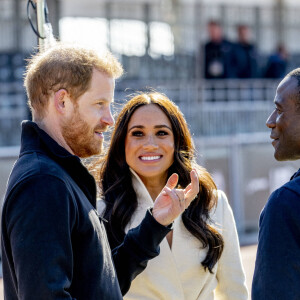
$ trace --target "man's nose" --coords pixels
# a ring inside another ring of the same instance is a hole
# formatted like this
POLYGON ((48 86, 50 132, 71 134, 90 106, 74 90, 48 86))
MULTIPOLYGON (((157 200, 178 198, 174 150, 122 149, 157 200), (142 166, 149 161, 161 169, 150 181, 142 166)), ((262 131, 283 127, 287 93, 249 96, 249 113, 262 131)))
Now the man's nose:
POLYGON ((108 108, 104 113, 101 118, 101 121, 107 125, 108 126, 113 126, 115 122, 110 108, 108 108))
POLYGON ((270 115, 267 120, 266 122, 266 126, 269 128, 274 128, 276 125, 276 110, 274 110, 270 115))

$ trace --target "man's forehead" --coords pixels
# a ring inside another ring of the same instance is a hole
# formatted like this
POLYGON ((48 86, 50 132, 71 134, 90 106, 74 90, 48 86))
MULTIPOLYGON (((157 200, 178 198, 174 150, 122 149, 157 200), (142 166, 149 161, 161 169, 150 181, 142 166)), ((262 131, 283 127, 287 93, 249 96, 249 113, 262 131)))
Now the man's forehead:
POLYGON ((293 76, 287 76, 283 78, 283 79, 280 83, 278 87, 279 92, 280 91, 286 89, 292 90, 291 91, 297 87, 298 87, 298 83, 297 79, 293 76))
POLYGON ((280 83, 278 86, 276 93, 276 97, 278 95, 287 94, 291 94, 291 95, 299 92, 298 82, 297 79, 292 76, 286 76, 280 83))
POLYGON ((299 93, 298 80, 292 76, 286 76, 280 83, 277 89, 276 94, 274 99, 274 103, 279 107, 285 106, 290 104, 294 102, 294 101, 297 97, 298 93, 299 93), (293 100, 292 102, 289 100, 293 100))

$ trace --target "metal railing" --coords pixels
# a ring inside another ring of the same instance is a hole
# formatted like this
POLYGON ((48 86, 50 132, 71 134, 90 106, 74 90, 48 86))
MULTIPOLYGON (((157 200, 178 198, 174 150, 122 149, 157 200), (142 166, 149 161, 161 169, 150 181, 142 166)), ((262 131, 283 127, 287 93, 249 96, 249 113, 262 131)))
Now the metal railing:
POLYGON ((26 103, 26 97, 21 82, 12 82, 10 83, 1 83, 0 86, 0 146, 7 146, 16 145, 20 144, 20 132, 21 128, 20 124, 22 120, 26 119, 28 115, 28 111, 26 103))
MULTIPOLYGON (((136 81, 123 80, 117 84, 115 96, 117 103, 123 103, 129 94, 135 91, 149 89, 149 87, 164 93, 178 105, 184 114, 193 134, 197 136, 215 136, 230 135, 240 133, 262 132, 266 131, 265 121, 272 110, 275 91, 278 81, 262 80, 213 80, 199 81, 193 80, 189 81, 183 80, 159 81, 148 81, 134 80, 136 81)), ((20 140, 20 124, 22 120, 28 118, 29 113, 26 103, 26 96, 21 82, 12 82, 8 83, 0 83, 0 146, 18 145, 20 140)))
POLYGON ((117 102, 124 102, 132 92, 137 91, 151 90, 151 88, 164 93, 177 104, 184 114, 190 127, 192 132, 197 136, 216 136, 241 133, 262 132, 267 130, 265 122, 273 107, 273 100, 278 82, 277 80, 264 80, 209 80, 203 81, 192 80, 188 81, 184 80, 162 81, 123 81, 117 84, 115 97, 117 102))

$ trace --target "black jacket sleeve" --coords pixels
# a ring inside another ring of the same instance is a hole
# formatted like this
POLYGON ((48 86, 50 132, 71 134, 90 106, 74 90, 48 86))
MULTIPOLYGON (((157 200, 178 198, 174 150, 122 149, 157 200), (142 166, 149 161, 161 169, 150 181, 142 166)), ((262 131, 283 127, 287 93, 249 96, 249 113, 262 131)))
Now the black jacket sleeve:
POLYGON ((20 299, 27 300, 50 299, 74 299, 68 292, 72 279, 73 263, 72 258, 71 231, 74 224, 74 208, 70 205, 71 201, 68 197, 68 192, 66 186, 62 181, 55 177, 46 175, 33 176, 18 185, 6 201, 4 208, 3 215, 5 227, 6 237, 11 248, 5 255, 13 256, 8 260, 13 261, 15 270, 15 274, 10 276, 16 276, 17 288, 20 299))
POLYGON ((171 229, 162 225, 156 221, 148 210, 141 224, 137 227, 132 229, 127 233, 123 242, 119 247, 113 249, 112 253, 115 266, 122 294, 125 295, 129 289, 131 284, 131 281, 146 268, 148 260, 156 257, 159 253, 159 245, 164 238, 171 229))
POLYGON ((267 204, 261 214, 260 221, 259 240, 252 289, 252 300, 270 299, 291 300, 300 299, 300 289, 299 289, 300 275, 300 195, 285 187, 282 187, 271 195, 267 204))

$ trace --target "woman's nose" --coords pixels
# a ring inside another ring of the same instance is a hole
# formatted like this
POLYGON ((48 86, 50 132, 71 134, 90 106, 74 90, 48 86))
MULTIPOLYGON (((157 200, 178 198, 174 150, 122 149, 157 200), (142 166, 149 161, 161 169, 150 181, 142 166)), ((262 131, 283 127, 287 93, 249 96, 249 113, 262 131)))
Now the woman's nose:
POLYGON ((154 137, 151 135, 149 135, 146 140, 144 146, 144 148, 157 148, 158 146, 156 142, 154 137))

